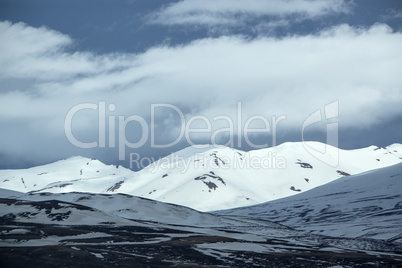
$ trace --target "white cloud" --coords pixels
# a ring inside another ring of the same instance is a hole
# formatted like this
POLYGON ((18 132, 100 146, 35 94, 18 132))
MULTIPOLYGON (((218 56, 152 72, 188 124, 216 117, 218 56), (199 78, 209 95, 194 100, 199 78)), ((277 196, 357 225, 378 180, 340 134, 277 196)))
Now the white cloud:
POLYGON ((38 28, 30 27, 22 23, 11 24, 10 22, 2 22, 0 25, 0 32, 3 42, 0 43, 0 61, 2 65, 2 69, 0 75, 4 77, 26 78, 33 78, 43 80, 51 80, 69 79, 78 75, 89 74, 98 74, 108 72, 115 69, 126 68, 130 64, 131 59, 126 57, 122 58, 115 55, 97 56, 93 54, 84 52, 67 52, 66 48, 73 46, 73 40, 68 36, 44 27, 38 28))
MULTIPOLYGON (((97 55, 87 52, 70 52, 65 48, 74 42, 68 36, 45 28, 35 28, 22 24, 3 22, 0 26, 1 51, 0 60, 0 111, 1 134, 0 147, 3 153, 41 152, 41 146, 51 141, 57 144, 66 144, 64 133, 64 118, 71 107, 80 103, 105 101, 116 105, 116 111, 108 114, 129 116, 136 114, 148 118, 151 103, 167 103, 177 105, 188 115, 205 115, 209 117, 220 115, 229 115, 235 118, 237 101, 243 101, 243 117, 259 114, 266 117, 286 115, 287 119, 281 124, 298 132, 303 122, 312 112, 336 100, 340 103, 340 127, 369 127, 384 119, 402 115, 402 78, 400 74, 402 59, 402 33, 394 32, 386 25, 375 25, 369 29, 357 28, 341 25, 315 35, 285 37, 280 39, 272 38, 245 39, 241 36, 212 38, 197 40, 185 45, 172 47, 166 46, 152 48, 141 54, 117 54, 97 55), (30 82, 25 84, 19 83, 25 79, 30 82)), ((91 135, 97 133, 97 114, 90 112, 77 121, 85 122, 81 130, 77 123, 76 130, 91 135)), ((170 131, 175 130, 172 125, 163 129, 163 135, 169 136, 170 131)))
POLYGON ((402 17, 402 11, 393 9, 389 9, 387 13, 388 14, 383 15, 383 18, 387 21, 397 19, 401 19, 402 17))
POLYGON ((313 1, 307 0, 272 0, 268 1, 264 0, 251 0, 247 1, 239 0, 183 0, 166 6, 157 12, 153 13, 150 17, 150 21, 153 23, 171 25, 177 25, 181 24, 188 25, 192 25, 197 24, 209 26, 216 25, 237 25, 248 19, 263 16, 269 16, 284 17, 294 15, 310 18, 337 13, 345 13, 350 12, 350 5, 343 0, 332 0, 334 1, 318 0, 313 1))

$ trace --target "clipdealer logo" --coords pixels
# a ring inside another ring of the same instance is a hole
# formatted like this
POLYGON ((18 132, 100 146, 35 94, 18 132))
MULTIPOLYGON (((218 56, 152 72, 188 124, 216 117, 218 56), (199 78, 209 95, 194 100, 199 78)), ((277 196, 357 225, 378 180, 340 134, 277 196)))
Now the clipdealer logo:
POLYGON ((186 118, 183 112, 177 106, 170 104, 151 104, 150 109, 150 125, 141 115, 133 115, 126 117, 123 115, 106 115, 107 112, 114 112, 116 108, 115 104, 110 104, 106 107, 106 102, 99 102, 98 104, 92 103, 83 103, 72 107, 66 115, 64 127, 66 136, 70 143, 79 148, 87 149, 94 148, 115 148, 117 145, 119 149, 119 160, 125 160, 126 148, 136 149, 142 147, 149 141, 152 148, 169 148, 179 143, 184 138, 188 144, 201 148, 209 145, 202 145, 198 144, 191 138, 191 134, 210 134, 210 144, 217 145, 217 136, 222 133, 226 133, 229 137, 229 141, 228 145, 232 147, 236 146, 241 147, 243 137, 248 146, 256 149, 267 147, 269 144, 254 144, 250 139, 250 134, 255 133, 272 133, 272 144, 276 145, 276 132, 279 122, 287 118, 283 115, 278 117, 274 116, 271 117, 271 124, 269 119, 261 115, 255 115, 244 120, 242 113, 242 107, 241 102, 238 102, 237 109, 237 117, 234 119, 226 115, 220 115, 214 116, 211 120, 205 116, 199 115, 193 116, 186 118), (155 139, 156 113, 158 109, 168 109, 177 114, 179 118, 180 132, 173 141, 165 144, 158 144, 155 139), (80 114, 79 113, 85 110, 92 110, 97 112, 98 120, 98 141, 87 142, 83 142, 77 139, 72 130, 74 118, 80 114), (130 142, 127 138, 126 133, 126 129, 129 123, 135 123, 139 124, 141 133, 140 138, 137 142, 130 142), (230 127, 213 130, 213 124, 218 121, 224 121, 230 127), (252 128, 251 123, 258 121, 263 124, 264 128, 252 128), (206 127, 202 128, 193 126, 201 121, 206 127), (106 129, 106 121, 108 121, 108 129, 106 129), (108 142, 106 145, 106 136, 108 136, 108 142), (118 133, 116 138, 116 129, 118 133), (118 125, 116 128, 116 121, 118 125))
MULTIPOLYGON (((184 140, 190 145, 200 148, 208 146, 195 143, 191 135, 198 134, 209 135, 210 144, 218 146, 217 135, 224 133, 230 138, 226 145, 230 147, 241 147, 243 138, 249 147, 256 149, 266 148, 269 144, 254 144, 250 139, 250 134, 270 133, 272 137, 272 146, 276 146, 277 129, 280 122, 287 119, 286 115, 266 117, 262 115, 254 115, 244 119, 242 111, 242 103, 238 101, 235 119, 226 115, 217 115, 210 119, 202 115, 186 117, 179 107, 171 104, 159 103, 150 105, 150 121, 137 114, 128 116, 112 114, 116 111, 116 105, 112 103, 107 105, 102 101, 97 103, 81 103, 71 108, 66 115, 64 125, 65 135, 71 144, 81 149, 100 148, 118 148, 119 160, 126 160, 126 148, 137 149, 149 143, 152 148, 169 148, 184 140), (179 133, 173 141, 164 144, 156 142, 156 128, 157 110, 169 109, 173 113, 177 114, 179 126, 179 133), (97 117, 98 133, 98 140, 89 142, 80 141, 72 132, 74 121, 84 110, 94 111, 97 117), (137 124, 140 136, 136 142, 128 141, 126 134, 126 129, 129 124, 137 124), (229 127, 214 129, 213 125, 220 121, 226 123, 229 127), (250 127, 253 122, 258 122, 264 127, 256 128, 250 127), (205 127, 199 128, 200 121, 205 127)), ((339 117, 339 101, 334 101, 324 107, 323 111, 317 110, 304 120, 301 131, 303 145, 308 153, 323 162, 334 167, 338 165, 338 123, 333 121, 339 117), (313 146, 304 140, 304 134, 305 130, 315 124, 323 122, 327 120, 333 120, 327 124, 327 143, 320 146, 313 146)), ((130 163, 134 155, 130 155, 130 163)))

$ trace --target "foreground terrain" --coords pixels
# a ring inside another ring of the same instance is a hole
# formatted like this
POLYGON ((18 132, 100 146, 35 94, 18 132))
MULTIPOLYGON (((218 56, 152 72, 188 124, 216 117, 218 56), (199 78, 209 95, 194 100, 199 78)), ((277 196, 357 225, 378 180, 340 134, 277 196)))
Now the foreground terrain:
MULTIPOLYGON (((399 254, 394 252, 366 251, 344 249, 332 245, 338 242, 330 239, 315 237, 311 241, 299 242, 297 237, 286 239, 268 239, 264 241, 253 242, 237 238, 230 238, 230 233, 223 236, 202 234, 191 231, 181 231, 153 226, 140 228, 129 226, 116 227, 100 226, 66 226, 24 224, 9 226, 20 232, 24 229, 25 234, 2 235, 2 239, 13 240, 14 245, 0 246, 0 261, 3 267, 107 267, 115 266, 128 267, 165 267, 169 266, 192 267, 328 267, 398 267, 402 261, 401 248, 394 248, 399 254)), ((8 229, 2 228, 3 232, 8 229)))
MULTIPOLYGON (((300 193, 256 205, 209 212, 202 212, 189 207, 159 201, 115 191, 121 186, 128 185, 134 178, 131 171, 81 158, 70 159, 66 168, 63 161, 51 165, 26 170, 2 171, 0 180, 11 188, 0 188, 0 262, 2 267, 109 267, 113 266, 134 267, 298 267, 401 267, 402 260, 402 163, 394 163, 400 145, 386 148, 369 148, 357 153, 363 155, 368 152, 379 159, 372 163, 382 163, 380 168, 369 170, 370 165, 360 164, 338 172, 338 178, 300 193), (94 188, 94 192, 66 191, 69 186, 86 189, 94 188), (89 177, 74 179, 75 174, 84 159, 84 167, 78 172, 89 177), (117 185, 113 184, 122 176, 126 176, 127 180, 117 185), (354 175, 349 173, 360 168, 368 171, 354 175), (25 189, 16 191, 15 187, 25 189)), ((229 186, 231 172, 215 168, 208 178, 194 180, 195 170, 191 171, 188 185, 199 185, 200 181, 224 180, 229 186), (218 171, 223 177, 218 178, 218 171)), ((290 178, 298 170, 311 173, 310 179, 319 176, 324 169, 317 168, 318 164, 310 160, 290 168, 290 178)), ((152 184, 166 178, 151 179, 152 184)), ((285 179, 285 183, 299 181, 299 176, 294 181, 285 179)), ((176 196, 183 196, 178 187, 176 196)), ((217 208, 225 207, 223 200, 217 208)), ((216 191, 209 193, 217 198, 216 191)), ((213 159, 223 152, 217 152, 213 159)), ((263 171, 251 171, 255 174, 263 171)), ((239 194, 235 190, 230 194, 239 194)), ((370 154, 367 161, 372 161, 370 154)), ((303 180, 307 185, 311 182, 303 180)))
MULTIPOLYGON (((323 221, 317 221, 312 217, 312 224, 297 224, 293 226, 285 220, 286 226, 265 218, 264 215, 276 215, 266 208, 270 203, 260 205, 255 207, 218 212, 213 214, 201 212, 185 207, 123 194, 55 193, 33 193, 27 194, 1 189, 0 209, 0 261, 4 267, 42 267, 58 267, 85 266, 106 267, 115 266, 158 267, 174 266, 187 267, 377 267, 397 267, 402 263, 401 222, 401 208, 397 205, 380 213, 366 210, 366 214, 377 214, 378 221, 367 221, 368 226, 363 225, 350 236, 344 234, 336 236, 320 232, 323 221), (269 211, 261 216, 258 211, 269 211)), ((340 207, 327 224, 332 231, 337 225, 340 234, 354 222, 347 218, 366 219, 360 215, 364 209, 356 209, 355 205, 353 209, 340 207)), ((394 176, 388 181, 400 189, 400 174, 402 174, 402 164, 369 173, 369 178, 400 172, 399 176, 394 176)), ((401 204, 401 197, 395 197, 391 191, 388 205, 393 202, 401 204)), ((351 176, 347 179, 357 183, 363 176, 351 176)), ((294 210, 289 209, 289 218, 294 217, 298 220, 294 210)), ((380 201, 387 198, 383 195, 372 195, 380 201)), ((360 195, 354 195, 351 188, 351 195, 358 199, 360 195)), ((285 217, 286 209, 279 216, 285 217)), ((288 203, 289 208, 298 206, 288 203)), ((337 187, 330 186, 336 192, 337 187)))

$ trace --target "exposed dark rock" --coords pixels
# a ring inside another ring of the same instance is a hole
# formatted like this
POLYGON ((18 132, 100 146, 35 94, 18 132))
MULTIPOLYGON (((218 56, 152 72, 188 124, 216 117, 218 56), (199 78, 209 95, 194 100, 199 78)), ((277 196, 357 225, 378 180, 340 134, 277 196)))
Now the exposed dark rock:
POLYGON ((220 166, 219 162, 220 163, 223 165, 226 165, 226 163, 220 158, 216 155, 216 152, 212 153, 209 155, 214 157, 214 161, 217 166, 220 166))
POLYGON ((298 192, 301 192, 301 189, 296 189, 293 185, 292 187, 291 185, 290 190, 298 192))
POLYGON ((107 189, 107 192, 113 192, 121 187, 121 186, 124 182, 124 180, 123 180, 121 181, 120 181, 114 184, 114 185, 107 189))
POLYGON ((61 188, 63 188, 73 184, 74 183, 64 183, 57 185, 53 187, 50 188, 52 188, 56 187, 61 188))
POLYGON ((218 188, 218 186, 214 183, 210 181, 207 182, 203 181, 205 185, 206 184, 207 185, 209 189, 217 190, 215 189, 218 188))
POLYGON ((195 178, 194 180, 205 180, 206 178, 210 178, 215 179, 219 181, 223 184, 226 185, 225 181, 219 176, 217 175, 215 175, 215 173, 211 171, 210 174, 208 174, 206 173, 202 175, 195 178))
POLYGON ((79 201, 86 200, 90 200, 91 198, 91 196, 81 196, 83 197, 79 197, 76 201, 78 202, 79 201))
POLYGON ((339 170, 335 171, 340 175, 345 176, 350 176, 350 174, 346 172, 339 170))
POLYGON ((308 163, 302 162, 300 161, 295 163, 298 164, 303 168, 306 168, 313 169, 312 165, 311 165, 308 163))

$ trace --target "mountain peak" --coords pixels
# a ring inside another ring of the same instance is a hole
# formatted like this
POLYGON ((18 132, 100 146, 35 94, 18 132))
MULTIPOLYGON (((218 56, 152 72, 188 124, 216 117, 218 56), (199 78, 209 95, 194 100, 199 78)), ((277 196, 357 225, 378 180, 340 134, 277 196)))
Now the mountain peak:
POLYGON ((327 145, 317 142, 289 142, 274 147, 246 152, 223 146, 191 146, 163 158, 137 172, 111 165, 106 165, 97 160, 77 156, 47 165, 24 170, 0 170, 0 187, 23 192, 75 192, 110 193, 123 193, 186 206, 202 211, 216 210, 256 204, 305 192, 316 187, 330 182, 342 177, 361 173, 366 171, 399 163, 402 146, 397 144, 382 148, 374 146, 355 150, 338 150, 339 164, 335 167, 330 166, 308 152, 305 147, 318 148, 327 145))

